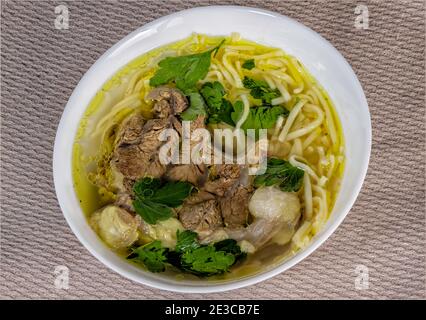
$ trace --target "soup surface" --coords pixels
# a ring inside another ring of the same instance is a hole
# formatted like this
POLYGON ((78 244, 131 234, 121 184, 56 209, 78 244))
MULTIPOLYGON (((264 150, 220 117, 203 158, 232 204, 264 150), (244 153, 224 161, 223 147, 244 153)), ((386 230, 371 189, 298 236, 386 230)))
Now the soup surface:
POLYGON ((73 174, 75 191, 90 224, 105 244, 128 261, 152 272, 163 272, 169 276, 184 278, 206 278, 214 280, 235 279, 268 269, 307 246, 315 234, 319 232, 329 217, 338 192, 344 164, 344 143, 339 121, 329 96, 298 60, 283 51, 241 39, 237 33, 226 37, 217 37, 195 34, 183 40, 157 49, 135 59, 115 74, 94 97, 81 121, 73 148, 73 174))

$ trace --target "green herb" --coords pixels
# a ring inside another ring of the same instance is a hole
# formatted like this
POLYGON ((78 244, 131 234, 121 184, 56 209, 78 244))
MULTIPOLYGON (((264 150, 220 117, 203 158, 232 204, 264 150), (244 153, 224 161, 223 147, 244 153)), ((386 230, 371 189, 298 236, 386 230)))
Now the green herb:
MULTIPOLYGON (((241 126, 241 129, 245 130, 249 129, 253 129, 257 130, 262 129, 268 129, 274 127, 277 120, 280 115, 284 116, 288 115, 288 110, 280 106, 267 107, 262 106, 258 107, 251 107, 248 114, 247 118, 241 126)), ((231 117, 235 124, 242 116, 244 110, 244 106, 241 101, 237 101, 234 105, 234 112, 232 112, 231 117)))
POLYGON ((246 60, 242 65, 242 68, 250 70, 254 68, 255 67, 255 63, 254 59, 250 59, 246 60))
POLYGON ((132 258, 131 259, 135 261, 140 261, 146 266, 148 270, 155 273, 157 272, 161 272, 165 271, 167 260, 167 249, 161 246, 161 241, 157 240, 147 244, 139 247, 133 250, 132 258))
POLYGON ((197 241, 198 233, 188 230, 181 232, 177 231, 177 240, 175 250, 171 251, 162 247, 160 241, 155 241, 133 250, 133 253, 127 258, 142 262, 150 271, 155 272, 164 271, 166 265, 171 265, 185 272, 194 274, 201 277, 219 274, 229 271, 229 268, 239 260, 247 256, 241 250, 236 241, 232 239, 228 239, 209 245, 202 245, 197 241))
POLYGON ((157 179, 149 177, 145 177, 135 182, 133 186, 133 193, 134 193, 136 197, 143 198, 152 196, 156 190, 157 190, 161 187, 162 183, 160 179, 157 179))
POLYGON ((150 80, 150 85, 154 87, 174 81, 179 89, 183 91, 194 88, 197 82, 206 76, 211 63, 211 53, 215 54, 224 41, 224 39, 219 45, 214 48, 204 52, 190 55, 174 57, 167 57, 159 62, 159 68, 152 78, 150 80))
POLYGON ((225 94, 225 90, 221 83, 217 81, 213 82, 208 82, 204 84, 203 85, 200 91, 206 102, 209 107, 212 108, 220 109, 222 102, 223 97, 225 94))
POLYGON ((156 190, 154 194, 150 199, 152 201, 164 204, 170 207, 174 208, 180 206, 183 202, 189 195, 194 187, 190 183, 183 181, 171 181, 164 184, 160 189, 156 190))
POLYGON ((136 182, 133 187, 133 192, 135 196, 135 200, 133 202, 133 206, 136 212, 149 224, 154 224, 160 220, 165 220, 171 217, 173 213, 171 209, 180 206, 192 191, 193 187, 190 183, 182 181, 172 181, 164 183, 159 179, 157 179, 146 177, 136 182))
POLYGON ((190 106, 180 115, 181 119, 187 121, 191 121, 195 120, 198 116, 207 116, 206 107, 203 97, 197 92, 192 92, 188 94, 188 95, 190 103, 190 106))
POLYGON ((246 253, 241 251, 241 249, 238 245, 236 240, 232 239, 225 239, 214 244, 215 249, 218 251, 223 251, 227 253, 233 254, 237 260, 241 259, 246 257, 246 253))
POLYGON ((292 165, 287 161, 281 159, 273 158, 269 158, 267 162, 267 168, 265 173, 261 175, 256 176, 254 183, 255 187, 277 185, 282 191, 289 192, 294 192, 298 191, 301 187, 303 182, 304 171, 292 165))
POLYGON ((231 118, 231 113, 233 109, 231 102, 223 98, 225 94, 225 90, 221 83, 217 81, 213 82, 208 82, 203 85, 200 91, 208 106, 207 110, 209 115, 208 122, 211 123, 218 123, 223 122, 231 125, 235 125, 234 124, 231 118))
POLYGON ((186 230, 180 233, 178 229, 177 234, 177 240, 176 244, 175 251, 179 253, 182 253, 186 251, 195 249, 199 247, 200 246, 197 240, 197 233, 190 230, 186 230))
POLYGON ((244 77, 243 82, 244 87, 248 89, 250 89, 250 93, 252 97, 257 99, 261 99, 263 104, 268 105, 270 105, 273 99, 278 97, 281 95, 278 89, 271 89, 267 83, 268 82, 266 82, 262 80, 256 80, 248 77, 244 77))
POLYGON ((154 224, 158 221, 166 220, 173 215, 171 208, 163 204, 154 202, 147 200, 138 198, 133 201, 133 205, 135 212, 139 214, 143 219, 146 222, 150 224, 154 224))
POLYGON ((240 248, 235 240, 231 239, 224 240, 211 245, 201 245, 197 239, 197 233, 192 231, 186 230, 186 231, 177 233, 177 242, 175 252, 169 255, 170 263, 179 268, 187 272, 195 274, 199 276, 207 276, 226 272, 236 261, 245 257, 245 253, 242 253, 240 248))
POLYGON ((234 126, 234 123, 231 117, 231 113, 233 112, 233 106, 231 102, 225 99, 223 99, 221 108, 219 112, 212 114, 208 121, 211 123, 216 123, 223 122, 232 126, 234 126))
POLYGON ((231 254, 223 251, 218 251, 212 246, 203 246, 196 249, 188 251, 183 254, 181 258, 181 264, 184 269, 190 272, 200 276, 207 276, 224 273, 233 265, 235 261, 235 257, 231 254))

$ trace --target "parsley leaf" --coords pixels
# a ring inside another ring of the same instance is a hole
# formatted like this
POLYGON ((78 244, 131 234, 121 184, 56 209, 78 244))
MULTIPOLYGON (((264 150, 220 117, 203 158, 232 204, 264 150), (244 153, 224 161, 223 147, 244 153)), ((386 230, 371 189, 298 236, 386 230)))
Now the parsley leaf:
POLYGON ((190 230, 186 230, 180 233, 178 229, 177 234, 177 240, 175 250, 177 252, 182 253, 186 251, 198 248, 200 246, 197 240, 197 236, 198 236, 196 232, 190 230))
POLYGON ((221 83, 217 81, 213 81, 215 82, 208 82, 204 84, 203 85, 200 91, 206 102, 209 107, 212 108, 220 109, 222 103, 222 99, 225 94, 225 90, 221 83))
POLYGON ((223 251, 216 251, 215 247, 208 245, 210 246, 203 246, 193 250, 188 251, 183 254, 181 258, 181 263, 184 269, 192 273, 202 276, 206 276, 223 273, 229 270, 229 268, 233 265, 235 261, 235 257, 231 254, 223 251))
POLYGON ((198 233, 188 230, 181 232, 177 231, 177 240, 175 250, 171 251, 162 247, 161 242, 157 240, 133 250, 133 253, 127 258, 142 262, 151 272, 159 272, 165 270, 166 265, 171 265, 181 270, 201 277, 219 274, 229 271, 229 269, 237 261, 247 256, 242 252, 236 241, 232 239, 228 239, 209 245, 202 245, 197 241, 198 233))
POLYGON ((173 261, 171 263, 177 267, 191 273, 201 276, 207 276, 215 274, 219 274, 228 271, 230 266, 232 266, 236 261, 244 256, 240 248, 235 240, 229 239, 218 242, 213 245, 201 245, 197 239, 197 233, 189 230, 177 233, 177 242, 175 252, 181 255, 180 259, 176 260, 176 255, 169 255, 173 261))
POLYGON ((208 82, 203 85, 200 92, 207 104, 207 110, 209 115, 208 122, 211 123, 215 123, 224 122, 231 125, 235 125, 234 124, 231 118, 231 113, 233 109, 231 102, 223 98, 225 94, 225 89, 220 82, 217 81, 213 82, 208 82))
POLYGON ((250 59, 246 60, 242 65, 242 68, 250 70, 254 68, 255 67, 255 63, 254 59, 250 59))
POLYGON ((256 80, 245 76, 243 80, 243 84, 246 89, 250 89, 250 94, 253 98, 260 99, 262 100, 263 104, 265 104, 270 105, 273 99, 278 97, 281 95, 279 90, 277 89, 271 89, 267 83, 268 82, 266 82, 262 80, 256 80))
POLYGON ((217 51, 224 41, 224 40, 217 46, 207 51, 200 53, 175 57, 168 57, 162 60, 158 64, 159 68, 150 80, 150 85, 154 87, 174 81, 176 83, 176 87, 183 91, 193 88, 199 80, 201 80, 206 76, 211 63, 211 54, 217 52, 217 51))
POLYGON ((188 121, 192 121, 194 120, 199 116, 207 116, 206 107, 203 97, 197 92, 192 92, 188 94, 190 105, 184 112, 182 112, 180 116, 182 120, 188 121))
MULTIPOLYGON (((275 124, 277 120, 280 115, 284 115, 284 116, 288 114, 288 110, 280 106, 267 107, 263 106, 259 106, 257 107, 251 107, 247 118, 241 126, 241 129, 245 130, 250 129, 267 129, 272 128, 275 124)), ((236 124, 242 115, 244 110, 244 106, 241 101, 237 101, 234 105, 234 111, 231 115, 232 119, 236 124)))
POLYGON ((303 170, 292 165, 287 161, 281 159, 273 158, 268 158, 266 171, 264 174, 256 176, 254 182, 254 187, 277 185, 282 191, 289 192, 294 192, 298 191, 301 187, 303 182, 304 171, 303 170))
POLYGON ((145 265, 149 271, 156 273, 157 272, 161 272, 165 271, 166 264, 167 260, 167 256, 166 255, 168 250, 162 246, 160 241, 158 240, 152 242, 134 249, 133 248, 132 260, 139 261, 145 265))
POLYGON ((246 253, 241 251, 241 249, 238 245, 236 240, 232 239, 226 239, 215 243, 214 246, 217 251, 223 251, 227 253, 233 254, 235 256, 236 260, 242 259, 246 257, 246 253))
POLYGON ((173 213, 171 209, 180 206, 192 191, 193 187, 190 183, 182 181, 172 181, 164 183, 161 180, 147 177, 136 182, 133 187, 133 192, 135 196, 135 200, 133 202, 133 206, 136 212, 149 224, 154 224, 160 220, 165 220, 171 217, 173 213))

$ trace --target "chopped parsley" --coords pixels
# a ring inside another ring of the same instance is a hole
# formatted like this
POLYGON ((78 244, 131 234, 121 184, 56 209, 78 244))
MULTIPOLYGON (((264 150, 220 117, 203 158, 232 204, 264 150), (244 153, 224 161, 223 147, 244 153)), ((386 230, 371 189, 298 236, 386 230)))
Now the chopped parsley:
POLYGON ((294 166, 289 162, 285 160, 274 158, 268 158, 266 171, 264 174, 256 176, 254 182, 254 187, 277 185, 282 191, 289 192, 294 192, 298 191, 301 187, 303 182, 304 171, 294 166))
POLYGON ((142 262, 146 266, 149 271, 156 273, 165 271, 167 259, 166 255, 167 249, 161 246, 161 241, 157 240, 152 242, 134 249, 131 257, 127 257, 130 259, 137 262, 142 262))
POLYGON ((149 271, 154 272, 160 272, 165 271, 167 265, 171 265, 185 272, 193 274, 202 277, 220 274, 229 271, 230 267, 239 260, 244 258, 246 254, 242 252, 236 241, 232 239, 227 239, 214 244, 206 245, 200 244, 197 239, 197 233, 189 230, 181 232, 177 231, 177 241, 175 249, 172 251, 162 247, 161 242, 157 240, 143 246, 133 249, 133 254, 127 258, 144 264, 149 271))
POLYGON ((268 82, 266 82, 262 80, 256 80, 252 78, 245 76, 243 80, 243 84, 246 89, 250 89, 250 94, 253 98, 262 100, 262 104, 266 105, 270 105, 271 104, 273 99, 278 97, 281 95, 278 89, 271 89, 267 83, 268 82))
MULTIPOLYGON (((241 126, 241 129, 245 130, 250 129, 268 129, 274 127, 277 120, 280 115, 287 116, 289 112, 288 110, 280 106, 274 106, 270 107, 262 106, 256 107, 251 107, 248 114, 247 118, 241 126)), ((244 106, 241 101, 237 101, 234 105, 234 110, 231 115, 232 120, 236 123, 240 119, 242 115, 244 110, 244 106)))
POLYGON ((254 59, 250 59, 246 60, 242 65, 242 68, 249 70, 253 69, 255 67, 255 63, 254 59))
POLYGON ((220 82, 216 81, 214 82, 208 82, 203 85, 200 91, 201 94, 205 100, 207 105, 207 111, 209 115, 208 122, 211 123, 218 123, 222 122, 226 123, 230 125, 234 125, 234 124, 231 118, 231 113, 233 109, 231 102, 224 98, 225 93, 225 89, 220 82))

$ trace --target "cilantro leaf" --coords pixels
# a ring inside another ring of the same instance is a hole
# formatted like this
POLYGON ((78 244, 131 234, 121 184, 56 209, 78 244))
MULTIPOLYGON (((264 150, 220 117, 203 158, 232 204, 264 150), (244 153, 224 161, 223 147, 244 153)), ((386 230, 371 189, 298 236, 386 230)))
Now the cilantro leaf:
POLYGON ((267 168, 265 173, 261 175, 256 176, 254 182, 254 187, 277 185, 282 191, 289 192, 294 192, 298 191, 301 187, 303 182, 304 171, 303 170, 292 165, 287 161, 281 159, 273 158, 269 158, 267 162, 267 168))
POLYGON ((233 106, 231 102, 225 99, 222 99, 222 105, 220 111, 212 115, 211 119, 211 121, 209 117, 209 122, 212 123, 216 123, 223 122, 232 126, 234 126, 234 123, 231 117, 231 115, 233 110, 233 106))
POLYGON ((230 267, 239 259, 245 256, 235 240, 229 239, 218 242, 213 245, 201 245, 197 239, 197 233, 189 230, 177 233, 177 242, 175 252, 181 255, 179 260, 175 254, 170 254, 170 263, 187 272, 195 274, 199 276, 207 276, 215 274, 220 274, 229 270, 230 267))
POLYGON ((203 246, 196 249, 188 251, 182 254, 181 261, 182 266, 188 271, 195 274, 202 276, 206 276, 223 273, 229 270, 229 268, 233 265, 235 261, 235 257, 231 254, 223 251, 218 251, 212 246, 203 246))
POLYGON ((215 82, 208 82, 203 85, 200 91, 206 102, 210 109, 211 108, 220 109, 220 108, 222 104, 222 99, 225 94, 225 90, 221 83, 217 81, 213 81, 215 82))
POLYGON ((217 52, 217 51, 224 41, 224 40, 217 46, 207 51, 200 53, 175 57, 168 57, 162 60, 158 64, 159 68, 150 80, 150 85, 154 87, 174 81, 176 83, 176 87, 183 91, 193 88, 199 80, 202 80, 206 76, 211 63, 211 54, 217 52))
MULTIPOLYGON (((284 108, 280 106, 267 107, 261 106, 256 107, 251 107, 247 118, 241 126, 242 130, 253 129, 257 130, 260 129, 268 129, 274 127, 275 124, 279 116, 288 114, 288 111, 284 108)), ((244 110, 244 106, 241 101, 237 101, 234 105, 234 110, 231 114, 232 119, 236 124, 242 115, 244 110)))
POLYGON ((226 239, 215 243, 214 246, 217 251, 223 251, 227 253, 233 254, 237 260, 244 258, 246 255, 246 253, 241 251, 241 249, 238 245, 236 240, 232 239, 226 239))
POLYGON ((166 255, 168 250, 162 246, 160 241, 157 240, 152 242, 145 245, 139 247, 133 250, 132 258, 131 259, 135 261, 142 262, 146 266, 148 270, 155 273, 157 272, 161 272, 165 271, 167 259, 166 255))
POLYGON ((255 63, 254 59, 250 59, 246 60, 242 65, 242 68, 250 70, 254 68, 255 67, 255 63))
POLYGON ((190 105, 184 112, 182 112, 180 116, 182 120, 188 121, 192 121, 194 120, 199 116, 205 116, 207 115, 206 106, 202 96, 197 92, 192 92, 188 94, 190 105))
POLYGON ((196 232, 190 230, 186 230, 182 232, 181 233, 178 229, 177 234, 177 240, 176 244, 175 251, 179 253, 182 253, 186 251, 195 249, 201 246, 198 242, 197 237, 198 236, 196 232))
POLYGON ((277 89, 271 89, 267 83, 268 82, 266 82, 262 80, 256 80, 245 76, 243 80, 243 84, 246 89, 250 89, 250 94, 253 98, 260 99, 262 100, 263 104, 265 104, 270 105, 273 99, 279 97, 281 94, 279 90, 277 89))
POLYGON ((181 205, 185 199, 192 191, 193 187, 190 183, 182 181, 173 181, 162 183, 160 179, 156 179, 147 177, 136 182, 133 187, 133 192, 135 196, 135 200, 133 202, 133 206, 136 212, 149 224, 154 224, 160 220, 165 220, 171 217, 173 213, 171 209, 181 205))
POLYGON ((222 122, 226 123, 230 125, 234 125, 234 124, 231 118, 231 113, 233 109, 231 102, 223 98, 225 94, 225 90, 221 83, 217 81, 213 82, 208 82, 203 85, 200 91, 208 106, 207 111, 209 115, 208 122, 211 123, 217 123, 222 122))
POLYGON ((269 87, 266 81, 260 80, 256 80, 252 78, 245 76, 243 80, 243 84, 245 88, 250 89, 255 89, 259 87, 268 88, 270 88, 269 87))
POLYGON ((133 253, 127 258, 133 260, 142 262, 151 272, 159 272, 164 271, 167 265, 171 265, 181 270, 201 277, 224 273, 228 271, 231 266, 235 264, 237 260, 244 258, 246 254, 242 252, 236 241, 232 239, 227 239, 216 243, 212 245, 202 245, 197 241, 198 233, 188 230, 181 232, 177 231, 177 240, 175 250, 172 251, 162 246, 159 240, 154 241, 146 245, 133 249, 133 253))

